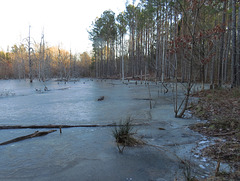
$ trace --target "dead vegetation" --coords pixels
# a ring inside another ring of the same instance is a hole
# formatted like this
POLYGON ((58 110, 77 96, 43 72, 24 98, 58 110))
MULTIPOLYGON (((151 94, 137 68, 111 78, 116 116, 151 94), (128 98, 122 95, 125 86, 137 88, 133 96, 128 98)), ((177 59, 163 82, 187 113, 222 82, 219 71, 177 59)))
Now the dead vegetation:
POLYGON ((202 119, 207 120, 207 123, 201 123, 193 125, 190 128, 203 134, 208 136, 219 137, 214 145, 212 145, 202 150, 203 156, 208 156, 216 160, 220 163, 229 163, 233 167, 233 171, 230 173, 221 173, 219 172, 215 174, 217 178, 222 177, 220 178, 224 180, 240 178, 240 91, 239 87, 234 89, 223 89, 202 91, 192 96, 199 96, 199 100, 197 104, 192 104, 190 108, 194 115, 202 119))
POLYGON ((121 120, 119 124, 120 126, 115 127, 115 128, 112 132, 114 137, 117 144, 117 147, 120 153, 123 153, 124 149, 127 146, 131 146, 129 147, 135 146, 144 145, 144 142, 142 140, 138 139, 133 136, 134 135, 136 134, 136 131, 132 130, 134 129, 131 118, 128 118, 124 121, 121 120))

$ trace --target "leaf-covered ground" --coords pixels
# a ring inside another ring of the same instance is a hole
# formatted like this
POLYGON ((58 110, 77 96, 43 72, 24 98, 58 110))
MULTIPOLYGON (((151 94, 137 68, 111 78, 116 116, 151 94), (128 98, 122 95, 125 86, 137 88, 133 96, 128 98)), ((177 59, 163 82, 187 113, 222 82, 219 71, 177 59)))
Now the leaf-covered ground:
POLYGON ((202 91, 198 93, 193 95, 200 98, 197 104, 192 104, 190 108, 194 115, 198 117, 208 121, 205 123, 201 123, 191 126, 191 130, 192 129, 201 133, 208 136, 213 136, 218 138, 215 144, 208 147, 202 150, 203 155, 211 157, 221 163, 225 162, 230 163, 233 167, 232 173, 218 173, 219 175, 226 177, 226 179, 240 179, 240 88, 236 89, 228 89, 210 90, 202 91))

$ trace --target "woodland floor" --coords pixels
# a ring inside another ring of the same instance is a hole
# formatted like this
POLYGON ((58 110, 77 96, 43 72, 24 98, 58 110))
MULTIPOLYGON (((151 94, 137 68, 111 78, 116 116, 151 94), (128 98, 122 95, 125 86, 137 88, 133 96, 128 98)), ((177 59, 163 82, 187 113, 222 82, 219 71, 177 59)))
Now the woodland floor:
POLYGON ((232 170, 228 173, 221 173, 217 171, 213 180, 228 180, 232 179, 234 180, 240 178, 240 89, 218 89, 216 90, 210 90, 202 91, 198 93, 193 95, 199 98, 198 103, 192 104, 190 108, 194 115, 208 122, 204 123, 199 123, 191 126, 191 130, 192 129, 201 133, 205 135, 217 138, 214 144, 202 150, 202 154, 205 156, 209 156, 211 157, 220 163, 228 163, 232 166, 232 170))

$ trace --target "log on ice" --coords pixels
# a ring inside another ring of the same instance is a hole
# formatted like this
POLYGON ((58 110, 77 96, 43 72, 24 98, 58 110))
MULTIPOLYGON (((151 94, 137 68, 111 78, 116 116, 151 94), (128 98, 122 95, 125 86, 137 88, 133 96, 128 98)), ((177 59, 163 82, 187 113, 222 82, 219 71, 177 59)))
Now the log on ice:
POLYGON ((49 131, 43 131, 41 132, 37 131, 31 134, 19 137, 16 138, 2 143, 0 143, 0 145, 6 145, 11 143, 18 142, 23 140, 32 138, 37 137, 43 136, 56 131, 57 130, 51 130, 49 131))

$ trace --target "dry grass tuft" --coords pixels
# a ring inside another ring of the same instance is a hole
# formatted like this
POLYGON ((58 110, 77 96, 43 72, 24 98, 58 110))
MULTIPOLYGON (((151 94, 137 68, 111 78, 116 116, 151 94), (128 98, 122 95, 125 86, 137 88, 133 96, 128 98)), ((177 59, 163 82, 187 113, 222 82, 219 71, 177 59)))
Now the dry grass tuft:
POLYGON ((133 131, 134 127, 133 127, 131 118, 127 118, 124 122, 121 119, 119 126, 115 127, 115 128, 112 132, 117 144, 118 149, 120 153, 123 153, 124 148, 127 146, 136 146, 143 145, 144 143, 143 141, 135 138, 132 136, 136 134, 137 133, 133 131))

